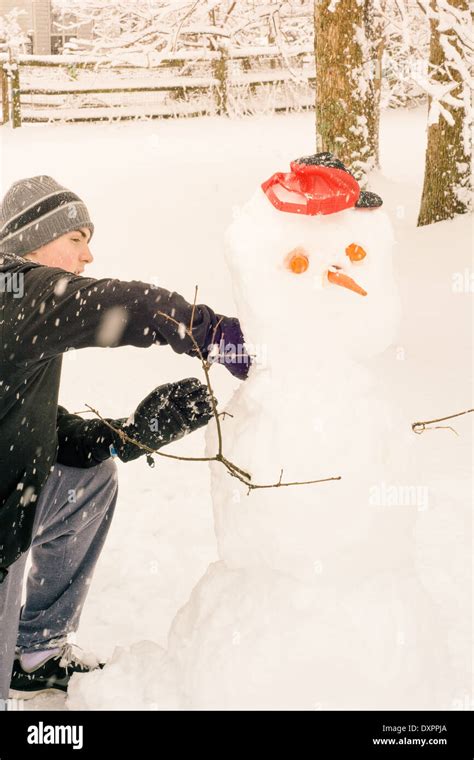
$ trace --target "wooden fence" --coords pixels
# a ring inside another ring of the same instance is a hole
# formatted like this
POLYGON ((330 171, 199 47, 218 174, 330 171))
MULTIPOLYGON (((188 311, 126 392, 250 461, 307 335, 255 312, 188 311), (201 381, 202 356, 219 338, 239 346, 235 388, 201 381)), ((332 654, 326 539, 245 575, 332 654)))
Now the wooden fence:
POLYGON ((314 51, 306 48, 292 48, 283 52, 273 47, 211 51, 188 51, 171 56, 154 65, 117 64, 105 59, 81 58, 77 56, 20 56, 16 59, 0 54, 0 75, 2 98, 2 124, 11 123, 14 129, 26 122, 73 122, 249 113, 265 110, 279 111, 314 107, 314 51))

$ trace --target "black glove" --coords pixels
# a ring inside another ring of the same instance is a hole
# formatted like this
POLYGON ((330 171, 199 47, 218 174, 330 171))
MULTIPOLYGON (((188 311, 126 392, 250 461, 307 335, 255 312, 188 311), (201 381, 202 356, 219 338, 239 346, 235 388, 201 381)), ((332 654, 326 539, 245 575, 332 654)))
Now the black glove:
MULTIPOLYGON (((188 378, 177 382, 161 385, 151 392, 139 405, 129 420, 123 419, 110 421, 113 426, 122 430, 129 437, 153 449, 158 449, 207 424, 213 415, 211 400, 207 385, 202 384, 197 378, 188 378)), ((113 448, 123 462, 131 461, 147 453, 145 449, 123 440, 118 433, 112 432, 113 448)))

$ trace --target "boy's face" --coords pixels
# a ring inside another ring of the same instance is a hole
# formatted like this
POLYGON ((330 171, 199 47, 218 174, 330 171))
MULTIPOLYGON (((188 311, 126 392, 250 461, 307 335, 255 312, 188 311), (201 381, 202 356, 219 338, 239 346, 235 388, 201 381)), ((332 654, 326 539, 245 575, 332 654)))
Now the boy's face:
POLYGON ((81 274, 87 264, 92 262, 93 258, 88 245, 91 235, 89 228, 83 227, 76 230, 66 233, 38 249, 25 255, 25 257, 45 266, 56 267, 75 274, 81 274))

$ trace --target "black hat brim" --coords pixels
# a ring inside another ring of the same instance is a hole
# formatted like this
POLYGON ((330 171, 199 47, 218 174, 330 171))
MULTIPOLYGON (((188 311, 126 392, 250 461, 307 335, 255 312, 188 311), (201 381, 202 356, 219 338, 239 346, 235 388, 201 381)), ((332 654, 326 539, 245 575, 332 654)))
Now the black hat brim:
POLYGON ((355 205, 356 208, 374 208, 382 206, 383 202, 380 196, 375 193, 368 191, 361 191, 358 199, 355 205))

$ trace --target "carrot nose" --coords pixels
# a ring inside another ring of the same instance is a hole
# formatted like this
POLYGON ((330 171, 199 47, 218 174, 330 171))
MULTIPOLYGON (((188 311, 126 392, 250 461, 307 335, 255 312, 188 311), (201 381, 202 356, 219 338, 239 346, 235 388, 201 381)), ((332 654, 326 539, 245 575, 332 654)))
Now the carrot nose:
POLYGON ((367 296, 367 292, 360 286, 349 276, 341 271, 336 271, 329 269, 327 274, 329 282, 344 287, 357 293, 363 296, 367 296))

